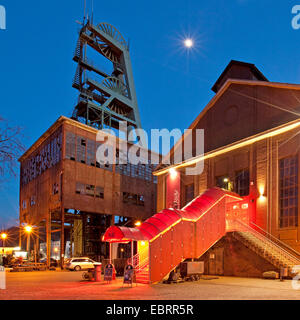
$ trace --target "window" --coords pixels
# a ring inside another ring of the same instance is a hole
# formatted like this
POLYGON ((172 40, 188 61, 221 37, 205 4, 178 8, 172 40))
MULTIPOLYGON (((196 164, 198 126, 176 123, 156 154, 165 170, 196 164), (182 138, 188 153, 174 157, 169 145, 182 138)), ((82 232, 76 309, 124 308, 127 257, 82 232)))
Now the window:
POLYGON ((77 153, 76 158, 77 161, 82 163, 86 163, 85 159, 86 153, 86 140, 79 136, 77 136, 77 142, 76 149, 77 153))
POLYGON ((94 196, 95 192, 95 186, 93 185, 86 185, 86 187, 85 194, 90 196, 94 196))
POLYGON ((249 170, 247 169, 248 170, 244 170, 236 172, 235 178, 234 191, 241 196, 245 196, 249 195, 249 187, 250 183, 249 176, 249 170))
POLYGON ((293 227, 298 226, 298 156, 286 158, 279 161, 279 174, 280 186, 279 184, 280 191, 279 195, 280 209, 280 213, 279 222, 280 228, 293 227))
POLYGON ((59 187, 58 183, 54 183, 53 186, 52 190, 52 194, 54 195, 59 193, 59 187))
POLYGON ((97 198, 102 198, 103 200, 104 196, 104 189, 101 187, 96 187, 96 191, 95 194, 97 198))
POLYGON ((190 185, 185 186, 185 202, 186 204, 190 202, 194 199, 194 184, 190 184, 190 185))
POLYGON ((23 210, 27 208, 27 205, 26 200, 23 200, 22 203, 22 208, 23 210))
POLYGON ((139 195, 137 197, 138 203, 137 201, 137 205, 142 206, 144 206, 145 202, 144 197, 145 196, 139 195))
POLYGON ((144 206, 144 201, 145 203, 144 197, 143 195, 139 195, 126 192, 123 192, 123 202, 129 204, 141 206, 144 206))
POLYGON ((30 201, 30 205, 33 206, 36 204, 36 200, 35 196, 31 196, 30 201))
POLYGON ((104 197, 104 188, 99 186, 89 185, 84 184, 80 182, 76 182, 76 189, 75 193, 78 194, 87 195, 92 197, 96 196, 96 198, 100 198, 103 199, 104 197))
POLYGON ((76 194, 85 194, 85 185, 83 183, 77 182, 76 182, 76 194))
POLYGON ((95 141, 88 139, 87 142, 87 164, 93 166, 95 166, 95 158, 96 154, 95 151, 96 145, 95 141))
POLYGON ((62 138, 61 131, 57 131, 59 132, 53 134, 49 139, 44 142, 40 148, 39 147, 32 156, 24 161, 21 165, 21 184, 25 185, 40 175, 46 170, 56 165, 61 159, 61 154, 62 138))
POLYGON ((220 176, 216 178, 216 186, 223 189, 229 190, 229 179, 227 175, 223 175, 225 176, 220 176))

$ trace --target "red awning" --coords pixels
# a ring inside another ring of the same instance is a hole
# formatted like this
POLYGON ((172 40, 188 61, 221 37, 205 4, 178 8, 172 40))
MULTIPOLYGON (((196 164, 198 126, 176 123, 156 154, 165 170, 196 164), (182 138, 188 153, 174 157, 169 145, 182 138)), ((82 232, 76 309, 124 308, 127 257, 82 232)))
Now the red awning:
POLYGON ((148 239, 139 229, 135 228, 120 227, 116 226, 110 226, 106 231, 104 235, 102 240, 108 242, 127 243, 132 240, 138 241, 143 240, 148 240, 148 239))

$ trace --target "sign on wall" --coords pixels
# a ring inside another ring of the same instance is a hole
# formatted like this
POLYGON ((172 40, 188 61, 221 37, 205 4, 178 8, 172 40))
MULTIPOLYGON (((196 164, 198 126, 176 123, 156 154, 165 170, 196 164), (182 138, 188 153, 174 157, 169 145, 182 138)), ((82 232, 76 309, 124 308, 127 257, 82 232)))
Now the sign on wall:
POLYGON ((180 172, 175 171, 168 173, 166 180, 167 191, 166 194, 166 207, 169 208, 180 209, 181 204, 180 201, 180 172))

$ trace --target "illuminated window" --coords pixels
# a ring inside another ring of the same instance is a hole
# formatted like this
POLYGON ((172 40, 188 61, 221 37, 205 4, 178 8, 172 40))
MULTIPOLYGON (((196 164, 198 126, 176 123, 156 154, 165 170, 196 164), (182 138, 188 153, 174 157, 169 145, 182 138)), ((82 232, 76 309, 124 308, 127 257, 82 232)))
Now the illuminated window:
POLYGON ((292 227, 298 226, 298 156, 281 159, 279 162, 279 175, 280 184, 279 186, 280 190, 279 195, 280 211, 279 224, 281 228, 292 227))
POLYGON ((237 172, 236 173, 235 178, 234 191, 241 196, 245 196, 249 195, 249 187, 250 183, 249 176, 249 170, 242 170, 237 172))

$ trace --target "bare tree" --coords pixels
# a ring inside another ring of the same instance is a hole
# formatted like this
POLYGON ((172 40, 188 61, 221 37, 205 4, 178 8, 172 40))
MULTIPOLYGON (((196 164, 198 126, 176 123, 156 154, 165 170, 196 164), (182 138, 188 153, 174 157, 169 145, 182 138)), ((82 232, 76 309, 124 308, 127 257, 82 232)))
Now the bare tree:
POLYGON ((18 170, 18 163, 17 161, 20 156, 25 150, 25 148, 21 142, 22 132, 21 128, 17 126, 11 126, 8 121, 0 117, 0 175, 3 177, 7 175, 16 177, 18 170))

